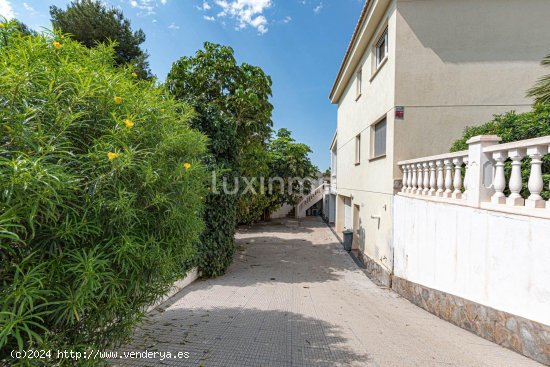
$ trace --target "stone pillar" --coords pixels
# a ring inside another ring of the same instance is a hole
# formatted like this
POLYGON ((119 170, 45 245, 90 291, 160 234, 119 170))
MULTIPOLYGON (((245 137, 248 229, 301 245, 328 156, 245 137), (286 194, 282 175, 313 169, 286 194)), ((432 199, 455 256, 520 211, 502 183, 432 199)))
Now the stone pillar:
POLYGON ((470 138, 467 142, 469 146, 468 153, 468 188, 467 203, 472 206, 479 207, 481 202, 488 202, 495 191, 492 187, 492 162, 490 154, 483 153, 483 149, 489 146, 497 144, 501 141, 501 138, 495 135, 481 135, 470 138))

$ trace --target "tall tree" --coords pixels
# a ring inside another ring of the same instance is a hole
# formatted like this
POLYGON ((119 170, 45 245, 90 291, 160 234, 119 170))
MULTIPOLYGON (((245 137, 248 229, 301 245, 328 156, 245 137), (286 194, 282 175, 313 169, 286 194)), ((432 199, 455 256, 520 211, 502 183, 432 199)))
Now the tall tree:
POLYGON ((131 28, 130 21, 124 18, 122 11, 116 8, 108 8, 100 0, 73 0, 65 10, 55 6, 50 7, 51 20, 54 27, 89 48, 94 47, 99 43, 107 43, 113 41, 117 43, 115 50, 116 54, 115 61, 117 65, 131 64, 140 78, 150 78, 151 74, 147 60, 148 54, 139 47, 146 39, 144 32, 140 29, 134 32, 131 28))
POLYGON ((239 66, 236 62, 233 49, 226 46, 205 42, 203 50, 199 50, 193 57, 183 57, 174 64, 167 78, 168 87, 173 95, 180 99, 187 100, 198 100, 205 104, 214 103, 224 115, 234 123, 237 134, 237 147, 241 174, 246 175, 256 175, 262 170, 266 169, 264 161, 266 143, 272 132, 272 122, 271 118, 273 107, 269 100, 272 94, 271 87, 272 83, 271 79, 261 68, 244 63, 239 66))
MULTIPOLYGON (((273 107, 269 100, 272 94, 272 80, 261 68, 244 63, 239 65, 234 56, 234 52, 231 47, 205 42, 203 50, 198 50, 194 56, 182 58, 174 63, 167 79, 168 88, 176 98, 189 102, 215 106, 235 132, 236 141, 232 148, 236 151, 237 162, 233 168, 233 176, 256 177, 268 174, 267 144, 272 132, 272 113, 273 107)), ((243 217, 259 219, 265 205, 265 197, 248 192, 238 197, 237 222, 243 222, 243 217)), ((211 133, 201 130, 212 138, 211 133)), ((211 210, 221 210, 214 206, 211 210)))
POLYGON ((271 205, 268 209, 270 211, 284 204, 296 205, 302 195, 311 191, 311 181, 305 179, 313 179, 319 170, 310 160, 309 155, 312 151, 308 145, 301 143, 297 143, 291 135, 291 132, 285 128, 281 128, 277 132, 274 139, 269 142, 269 164, 270 177, 274 178, 277 177, 282 178, 284 182, 284 191, 274 185, 273 193, 269 193, 271 205), (302 182, 293 180, 295 178, 301 178, 302 182))
POLYGON ((225 179, 229 184, 228 191, 218 186, 206 198, 206 205, 203 216, 207 229, 202 235, 199 249, 204 260, 200 267, 205 275, 212 276, 223 274, 231 262, 234 250, 234 231, 237 215, 237 205, 244 197, 237 197, 233 192, 234 177, 260 174, 261 171, 267 172, 266 158, 266 142, 271 133, 271 114, 273 108, 269 101, 271 94, 271 79, 260 68, 246 64, 238 65, 232 48, 206 42, 204 48, 191 57, 183 57, 174 63, 167 79, 167 86, 174 97, 195 107, 196 115, 192 126, 209 136, 211 156, 207 164, 217 175, 218 185, 225 179))
MULTIPOLYGON (((538 82, 528 92, 528 96, 535 98, 535 103, 543 103, 550 104, 550 73, 540 78, 538 82)), ((543 66, 550 67, 550 54, 543 59, 541 63, 543 66)))

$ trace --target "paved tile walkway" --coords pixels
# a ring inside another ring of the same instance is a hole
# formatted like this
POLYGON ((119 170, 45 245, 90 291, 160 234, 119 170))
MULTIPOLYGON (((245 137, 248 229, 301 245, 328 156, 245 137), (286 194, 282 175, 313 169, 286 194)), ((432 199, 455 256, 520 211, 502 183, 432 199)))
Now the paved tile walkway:
POLYGON ((408 302, 390 290, 379 288, 368 279, 342 248, 326 224, 315 218, 300 222, 261 224, 240 232, 237 236, 238 249, 234 263, 226 275, 216 279, 197 281, 169 300, 153 313, 137 330, 131 343, 119 349, 119 353, 133 351, 185 352, 189 352, 189 359, 119 359, 115 364, 123 366, 201 366, 205 367, 338 366, 535 366, 539 364, 441 320, 408 302))

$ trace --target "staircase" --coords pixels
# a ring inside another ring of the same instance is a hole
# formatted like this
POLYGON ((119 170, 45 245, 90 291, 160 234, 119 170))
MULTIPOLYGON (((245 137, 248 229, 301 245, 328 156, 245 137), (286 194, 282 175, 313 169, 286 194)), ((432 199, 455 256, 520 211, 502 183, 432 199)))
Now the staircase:
POLYGON ((271 213, 270 218, 272 219, 276 219, 285 218, 291 216, 293 209, 294 211, 294 206, 286 204, 280 208, 275 211, 276 212, 271 213))
POLYGON ((296 207, 296 218, 302 218, 306 216, 306 211, 314 205, 319 201, 323 199, 326 184, 323 183, 309 194, 304 197, 298 204, 296 207))

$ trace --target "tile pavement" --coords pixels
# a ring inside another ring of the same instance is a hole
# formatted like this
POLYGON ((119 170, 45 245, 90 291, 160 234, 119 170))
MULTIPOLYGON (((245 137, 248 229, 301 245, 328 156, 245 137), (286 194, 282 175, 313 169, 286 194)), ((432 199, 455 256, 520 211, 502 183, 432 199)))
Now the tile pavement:
POLYGON ((131 341, 118 349, 119 354, 125 351, 189 352, 189 358, 120 359, 111 361, 112 365, 123 366, 283 367, 332 366, 536 366, 540 364, 483 339, 438 318, 415 306, 392 291, 374 285, 342 248, 328 227, 316 217, 299 223, 284 221, 258 225, 240 230, 237 235, 237 251, 234 263, 226 275, 215 279, 197 281, 154 310, 137 329, 131 341))

